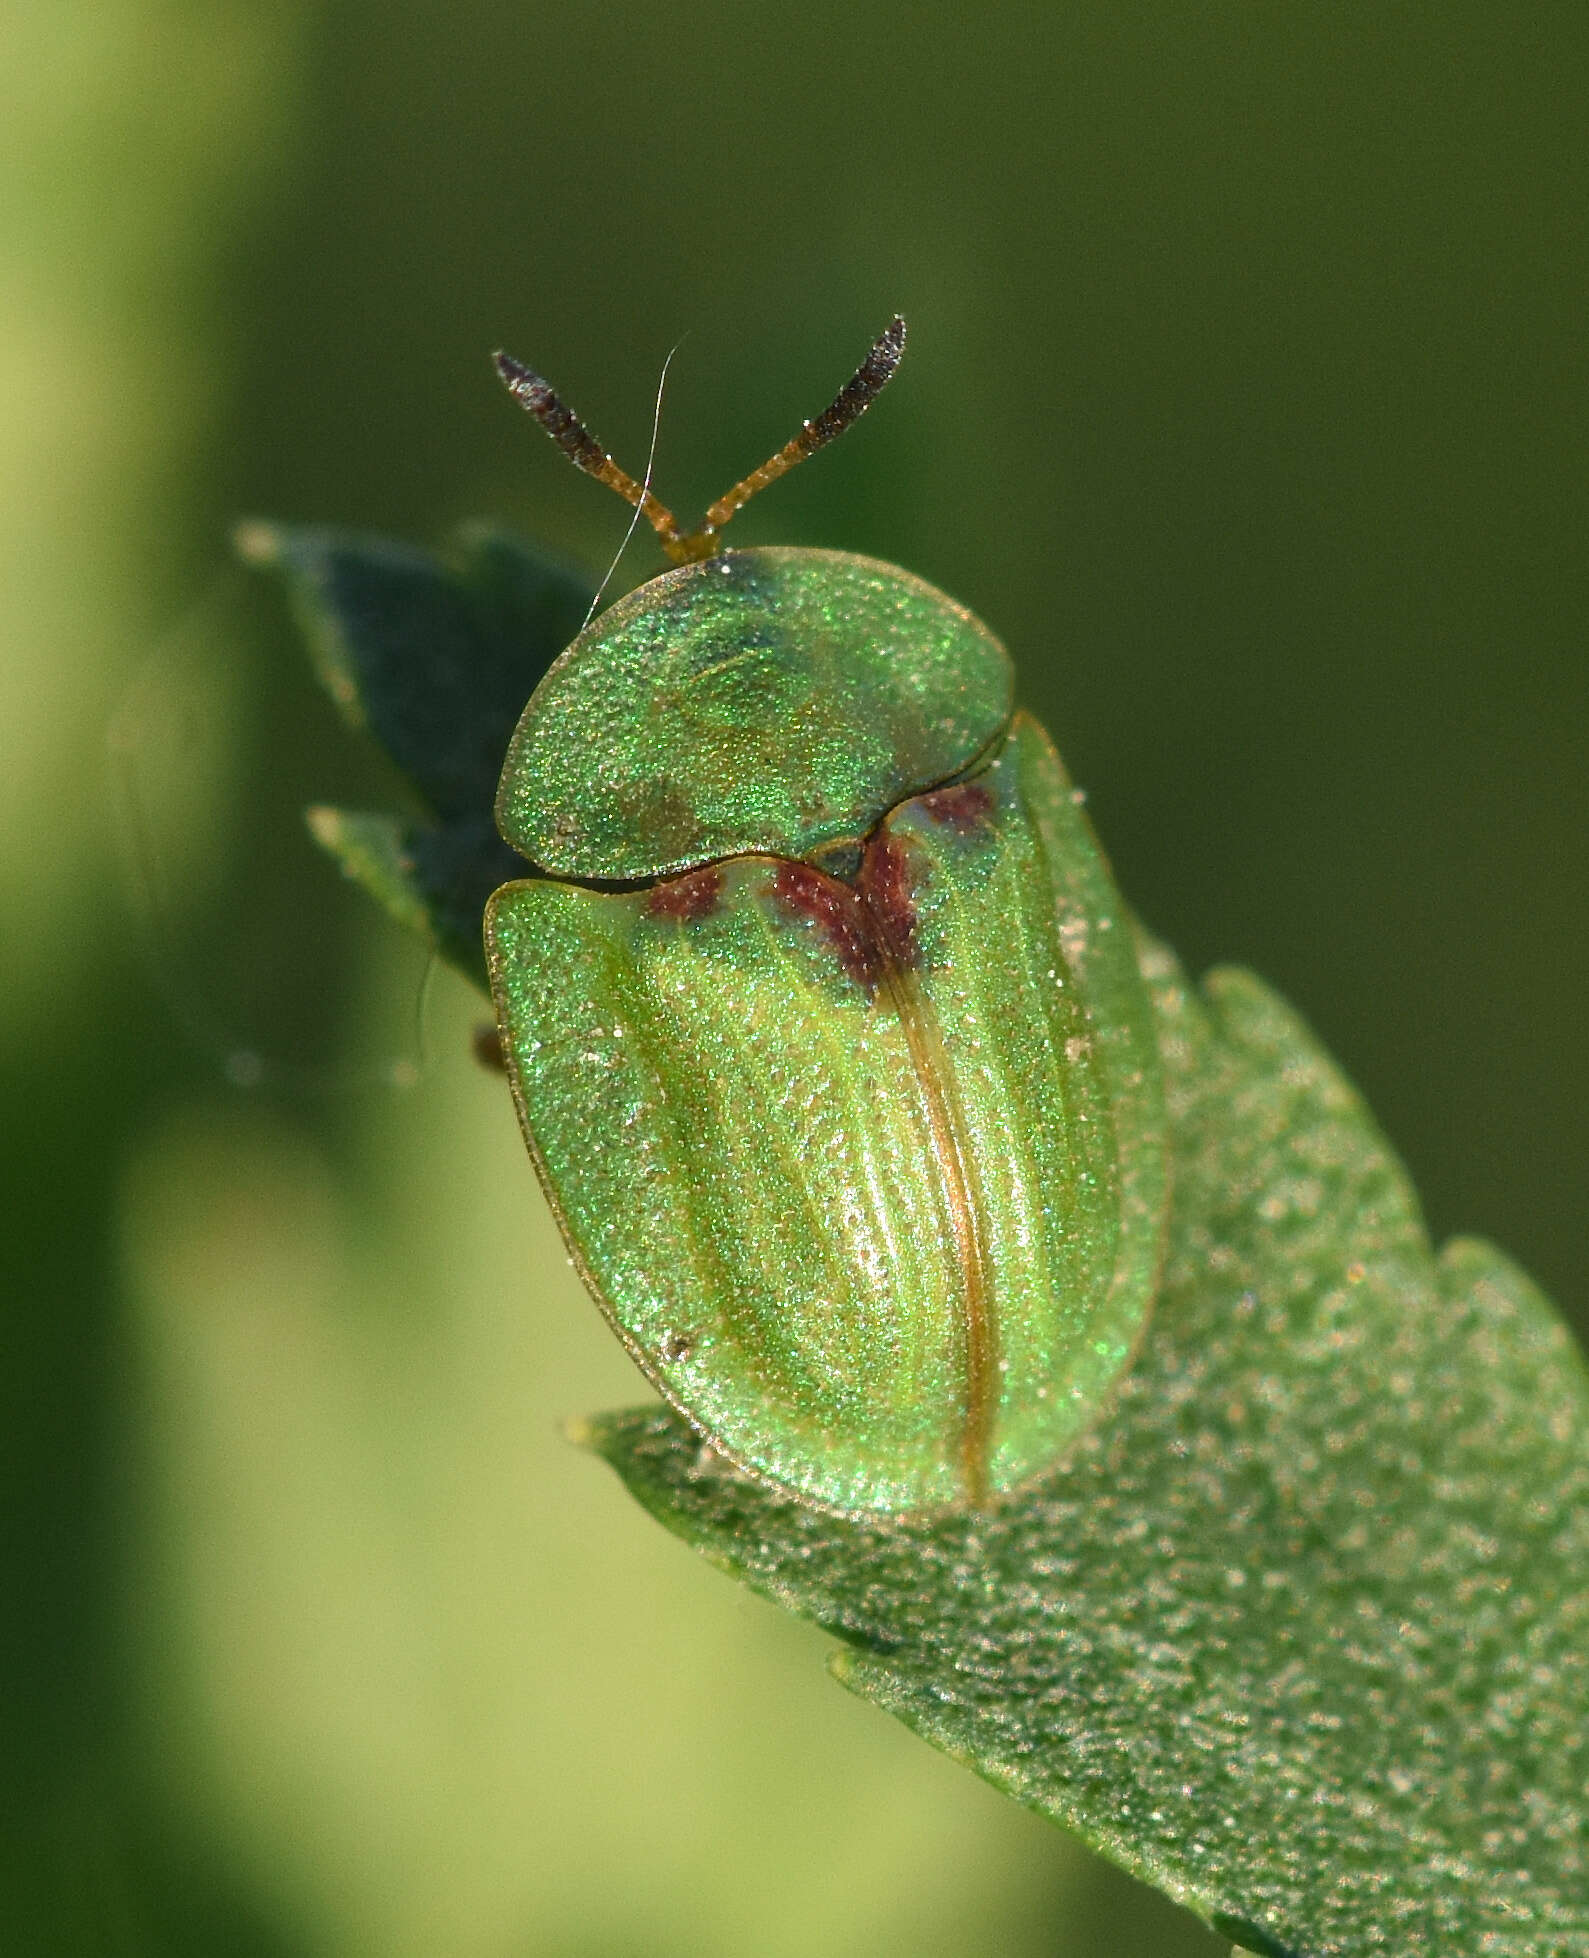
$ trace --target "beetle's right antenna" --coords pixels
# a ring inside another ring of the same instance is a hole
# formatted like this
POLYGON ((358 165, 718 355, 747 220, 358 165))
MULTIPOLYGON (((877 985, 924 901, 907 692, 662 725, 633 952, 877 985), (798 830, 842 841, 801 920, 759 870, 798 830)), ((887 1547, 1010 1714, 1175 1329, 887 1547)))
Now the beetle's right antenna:
POLYGON ((897 314, 872 346, 862 364, 826 410, 814 420, 805 421, 795 437, 710 507, 699 530, 681 541, 690 556, 705 556, 715 549, 716 535, 751 498, 850 427, 868 408, 898 369, 906 343, 906 323, 897 314))
POLYGON ((635 482, 615 461, 542 377, 503 351, 494 355, 496 370, 518 403, 532 415, 574 465, 618 493, 652 524, 670 558, 682 564, 692 556, 672 514, 646 487, 635 482))

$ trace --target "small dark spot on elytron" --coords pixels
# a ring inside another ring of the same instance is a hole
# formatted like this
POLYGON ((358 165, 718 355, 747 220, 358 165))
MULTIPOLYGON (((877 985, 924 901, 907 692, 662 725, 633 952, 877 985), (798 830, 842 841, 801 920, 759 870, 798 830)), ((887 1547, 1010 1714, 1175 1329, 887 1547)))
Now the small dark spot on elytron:
POLYGON ((506 1056, 499 1028, 492 1021, 475 1024, 471 1034, 471 1050, 475 1059, 481 1066, 498 1073, 507 1073, 506 1056))
POLYGON ((1286 1945, 1259 1926, 1234 1913, 1215 1911, 1209 1920, 1213 1929, 1241 1949, 1256 1954, 1258 1958, 1306 1958, 1306 1954, 1293 1947, 1286 1945))
POLYGON ((985 784, 973 782, 953 785, 930 793, 921 798, 922 806, 931 820, 960 834, 966 834, 975 829, 992 811, 994 800, 992 793, 985 784))
POLYGON ((677 1364, 688 1358, 693 1348, 693 1341, 689 1335, 678 1333, 668 1333, 663 1336, 658 1348, 661 1359, 667 1364, 677 1364))
POLYGON ((647 916, 683 922, 693 922, 710 916, 716 909, 722 890, 722 872, 713 865, 658 884, 648 896, 645 908, 647 916))

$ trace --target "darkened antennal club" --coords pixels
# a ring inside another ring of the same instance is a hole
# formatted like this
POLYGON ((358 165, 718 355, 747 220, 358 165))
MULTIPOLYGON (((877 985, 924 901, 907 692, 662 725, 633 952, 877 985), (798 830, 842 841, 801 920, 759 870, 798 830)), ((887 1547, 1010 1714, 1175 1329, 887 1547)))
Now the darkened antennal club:
POLYGON ((897 315, 874 343, 860 367, 821 416, 804 422, 797 436, 710 506, 699 529, 683 534, 670 510, 619 466, 543 378, 502 351, 494 356, 498 373, 520 405, 535 418, 574 465, 612 489, 641 512, 656 532, 669 558, 679 565, 713 556, 721 530, 753 496, 845 431, 862 415, 897 370, 904 351, 906 331, 905 321, 897 315))

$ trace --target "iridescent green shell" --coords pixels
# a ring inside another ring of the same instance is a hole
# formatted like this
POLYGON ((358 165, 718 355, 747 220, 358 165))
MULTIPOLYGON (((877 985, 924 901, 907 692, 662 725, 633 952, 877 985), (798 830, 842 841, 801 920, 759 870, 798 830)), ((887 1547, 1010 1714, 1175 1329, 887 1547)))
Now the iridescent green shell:
POLYGON ((1009 671, 996 641, 962 609, 896 569, 826 552, 747 552, 658 579, 575 643, 525 711, 500 798, 520 848, 533 798, 564 771, 554 819, 560 871, 500 889, 487 911, 487 952, 515 1097, 533 1156, 585 1281, 643 1369, 725 1457, 813 1502, 845 1512, 915 1514, 987 1501, 1049 1467, 1099 1413, 1138 1341, 1155 1287, 1166 1188, 1159 1065, 1129 922, 1047 735, 1025 714, 1008 720, 1009 671), (756 593, 739 662, 730 650, 731 590, 756 593), (596 726, 573 703, 619 701, 596 726), (632 889, 599 888, 574 877, 645 879, 632 889), (735 772, 745 756, 766 758, 753 782, 735 772), (712 838, 681 867, 682 838, 712 838), (856 726, 850 754, 836 737, 849 714, 856 726))

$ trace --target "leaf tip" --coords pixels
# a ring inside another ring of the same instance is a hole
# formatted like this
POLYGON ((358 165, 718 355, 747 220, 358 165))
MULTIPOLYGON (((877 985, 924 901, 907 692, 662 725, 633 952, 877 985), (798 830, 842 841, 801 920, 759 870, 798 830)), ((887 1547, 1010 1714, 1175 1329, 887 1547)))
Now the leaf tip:
POLYGON ((305 823, 313 839, 321 848, 334 855, 339 853, 345 828, 343 812, 334 806, 317 804, 307 806, 303 812, 305 823))
POLYGON ((605 1452, 602 1446, 602 1431, 600 1421, 588 1416, 577 1415, 565 1417, 561 1424, 561 1431, 564 1439, 573 1446, 592 1453, 601 1454, 605 1452))
POLYGON ((239 559, 250 567, 267 568, 280 564, 284 553, 284 533, 281 527, 265 519, 247 518, 235 524, 231 533, 232 546, 239 559))

